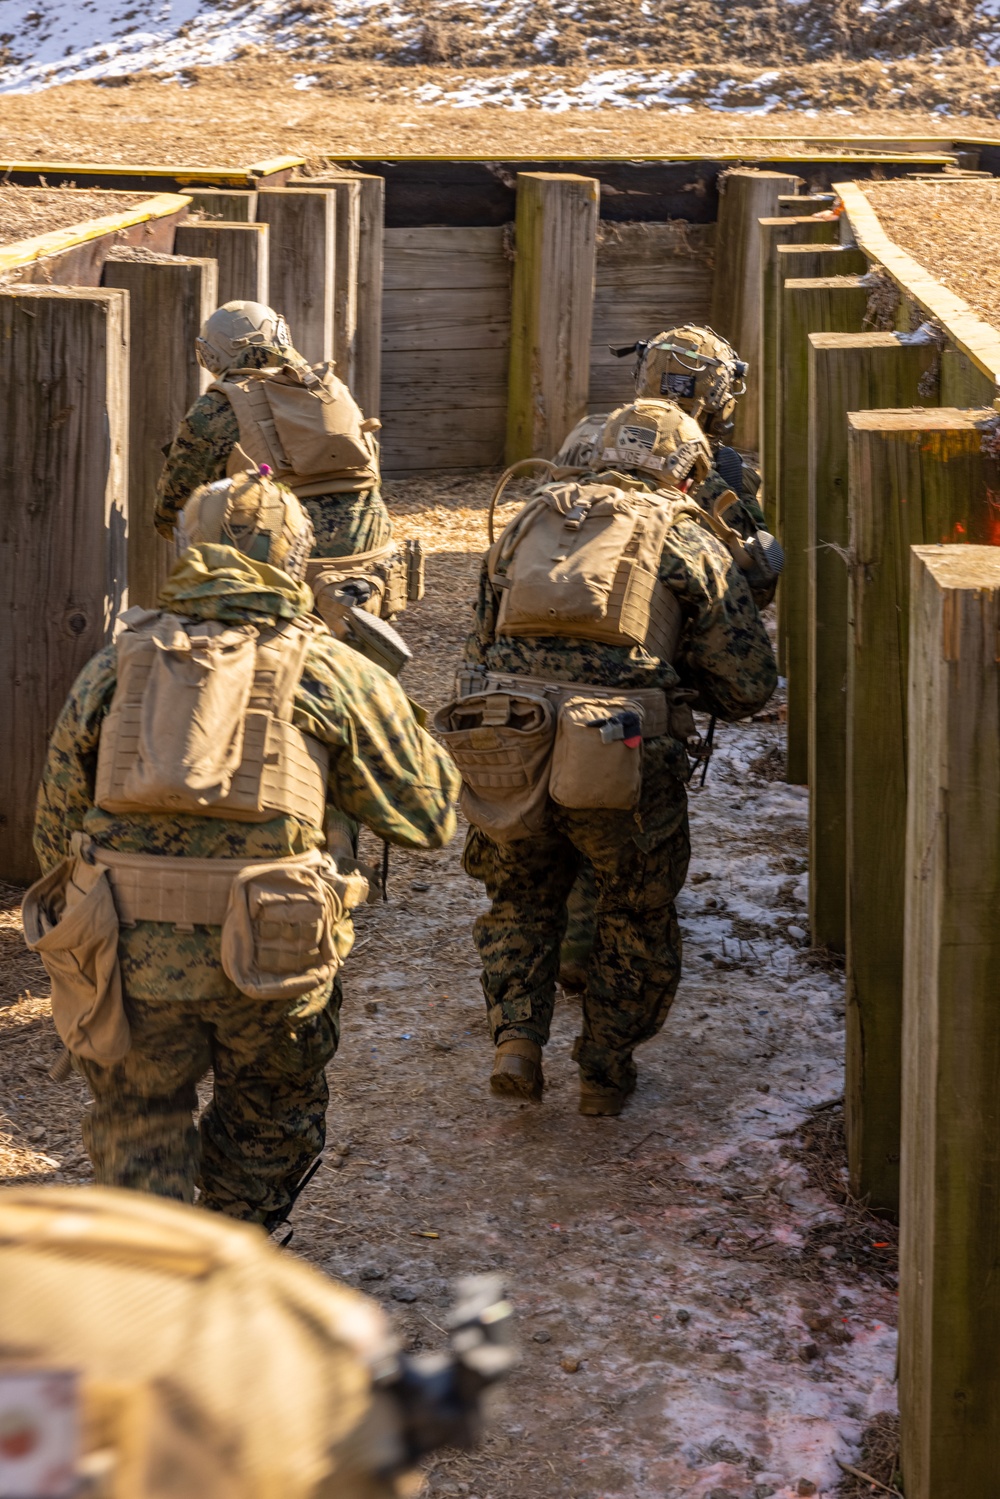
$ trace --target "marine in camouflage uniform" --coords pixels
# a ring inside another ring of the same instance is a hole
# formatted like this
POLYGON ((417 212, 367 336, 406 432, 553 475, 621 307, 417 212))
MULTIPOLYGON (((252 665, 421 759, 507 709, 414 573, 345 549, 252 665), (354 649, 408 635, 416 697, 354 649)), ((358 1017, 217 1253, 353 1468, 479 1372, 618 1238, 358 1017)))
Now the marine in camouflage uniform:
MULTIPOLYGON (((169 540, 173 535, 177 515, 195 488, 226 476, 228 458, 239 440, 239 422, 230 401, 218 391, 209 391, 198 397, 182 420, 169 451, 157 488, 154 521, 157 531, 169 540)), ((379 488, 370 486, 360 489, 301 498, 301 503, 311 518, 315 535, 313 556, 333 558, 358 555, 386 545, 391 537, 391 521, 379 488)), ((290 346, 271 343, 254 345, 239 352, 216 377, 244 369, 286 364, 306 367, 306 361, 290 346)))
MULTIPOLYGON (((191 1201, 198 1181, 203 1206, 267 1224, 282 1220, 296 1182, 323 1147, 328 1090, 324 1069, 338 1045, 340 988, 336 979, 290 1002, 248 999, 225 977, 220 960, 220 927, 198 926, 186 932, 165 923, 142 921, 120 930, 119 957, 132 1044, 122 1061, 106 1066, 76 1058, 94 1099, 82 1127, 97 1181, 191 1201), (214 1096, 195 1128, 196 1086, 211 1067, 214 1075, 214 1096)), ((403 847, 439 848, 453 836, 458 782, 449 760, 415 721, 406 697, 394 679, 330 636, 314 634, 294 701, 294 723, 330 748, 326 814, 336 822, 345 814, 403 847)), ((95 770, 100 729, 116 688, 116 648, 109 644, 91 660, 75 682, 49 746, 37 802, 34 849, 45 872, 67 857, 72 832, 83 829, 99 847, 124 852, 206 859, 282 858, 323 845, 323 832, 285 814, 260 823, 186 814, 110 814, 95 807, 95 770)), ((268 627, 309 612, 310 590, 275 567, 252 561, 229 546, 197 545, 182 554, 162 591, 160 606, 187 618, 268 627)))
MULTIPOLYGON (((681 943, 674 902, 686 876, 689 848, 686 790, 689 768, 685 745, 668 734, 645 742, 641 799, 634 813, 614 810, 571 810, 552 803, 546 833, 500 845, 475 826, 469 829, 464 854, 465 871, 484 883, 492 908, 474 923, 489 1024, 495 1045, 517 1039, 543 1046, 548 1039, 570 894, 579 873, 590 865, 596 902, 593 933, 587 932, 588 959, 582 993, 582 1029, 573 1051, 581 1073, 581 1111, 615 1114, 635 1084, 634 1048, 658 1033, 671 1007, 681 973, 681 943), (605 1103, 584 1107, 584 1092, 605 1103)), ((694 519, 681 517, 667 533, 658 575, 679 601, 685 622, 678 657, 672 665, 641 649, 555 637, 507 637, 497 634, 499 598, 484 563, 480 576, 474 629, 465 646, 466 664, 486 671, 615 688, 693 688, 696 708, 732 721, 760 710, 776 688, 776 668, 769 640, 746 583, 727 550, 694 519)), ((588 476, 600 484, 615 483, 613 471, 588 476)))

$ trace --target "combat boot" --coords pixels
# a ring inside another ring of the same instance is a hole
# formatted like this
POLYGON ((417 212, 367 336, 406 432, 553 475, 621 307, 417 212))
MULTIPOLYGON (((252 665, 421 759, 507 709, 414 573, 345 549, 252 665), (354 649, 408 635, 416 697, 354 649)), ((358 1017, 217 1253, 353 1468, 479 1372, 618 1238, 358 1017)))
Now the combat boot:
POLYGON ((499 1041, 497 1045, 490 1081, 490 1090, 495 1096, 537 1102, 541 1100, 544 1084, 541 1046, 533 1041, 520 1038, 499 1041))
POLYGON ((608 1117, 620 1115, 626 1102, 636 1089, 636 1073, 633 1065, 627 1079, 618 1087, 597 1084, 581 1075, 580 1082, 579 1111, 582 1115, 596 1117, 608 1117))

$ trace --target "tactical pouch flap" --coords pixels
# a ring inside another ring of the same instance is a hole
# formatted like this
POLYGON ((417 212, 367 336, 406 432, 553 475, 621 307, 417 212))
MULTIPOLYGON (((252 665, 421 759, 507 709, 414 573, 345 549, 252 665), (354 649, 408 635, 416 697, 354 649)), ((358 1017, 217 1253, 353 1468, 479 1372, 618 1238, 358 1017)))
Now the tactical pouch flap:
POLYGON ((462 776, 461 808, 468 819, 497 842, 511 842, 536 834, 543 828, 546 817, 549 771, 555 728, 555 710, 545 698, 511 692, 480 693, 452 702, 437 712, 432 723, 436 736, 450 753, 462 776))
POLYGON ((52 983, 52 1014, 58 1034, 69 1052, 107 1066, 121 1059, 130 1048, 130 1031, 124 1008, 118 957, 119 921, 106 872, 73 855, 28 888, 22 908, 26 944, 39 954, 52 983))
POLYGON ((334 373, 332 363, 327 363, 308 371, 288 366, 266 380, 264 387, 278 437, 295 475, 303 478, 345 470, 367 471, 373 459, 373 442, 363 427, 362 415, 348 388, 334 373))
POLYGON ((570 809, 607 809, 630 810, 638 804, 642 781, 644 712, 639 700, 625 695, 618 697, 580 695, 567 697, 560 708, 553 755, 549 791, 553 801, 570 809))
POLYGON ((359 875, 340 875, 332 861, 318 856, 315 861, 286 860, 242 870, 234 878, 221 936, 221 961, 226 975, 248 997, 262 999, 293 999, 330 981, 351 949, 354 934, 349 912, 367 896, 367 881, 359 875))

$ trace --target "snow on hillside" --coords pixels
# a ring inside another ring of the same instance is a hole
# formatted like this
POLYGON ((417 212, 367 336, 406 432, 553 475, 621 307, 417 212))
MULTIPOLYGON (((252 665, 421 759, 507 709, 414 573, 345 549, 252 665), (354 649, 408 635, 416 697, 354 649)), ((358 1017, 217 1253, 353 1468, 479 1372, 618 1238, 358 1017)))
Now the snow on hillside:
POLYGON ((72 80, 102 80, 144 71, 184 80, 186 71, 252 57, 278 57, 301 66, 298 87, 311 87, 311 68, 347 60, 446 66, 480 72, 457 90, 429 94, 417 102, 566 109, 604 105, 685 107, 691 94, 714 108, 765 112, 779 102, 803 108, 786 85, 771 91, 783 68, 823 60, 962 60, 973 56, 1000 61, 1000 0, 739 0, 622 0, 611 21, 606 0, 110 0, 0 0, 0 92, 26 92, 72 80), (585 70, 588 76, 539 99, 536 80, 522 70, 540 65, 585 70), (759 66, 761 76, 738 88, 718 70, 726 65, 759 66), (714 75, 708 87, 690 88, 706 68, 714 75))

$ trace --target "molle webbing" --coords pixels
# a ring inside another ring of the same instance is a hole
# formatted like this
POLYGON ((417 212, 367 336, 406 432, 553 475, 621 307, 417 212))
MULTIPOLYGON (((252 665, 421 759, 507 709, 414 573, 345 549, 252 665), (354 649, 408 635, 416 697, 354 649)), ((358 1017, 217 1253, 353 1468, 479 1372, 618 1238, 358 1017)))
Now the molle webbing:
POLYGON ((488 694, 494 693, 542 697, 551 703, 556 715, 565 700, 585 696, 596 701, 629 699, 642 711, 642 737, 649 740, 669 733, 670 704, 665 692, 659 688, 646 688, 594 686, 584 682, 564 683, 517 674, 503 674, 490 671, 485 674, 481 691, 488 694))
MULTIPOLYGON (((295 623, 257 635, 255 667, 243 723, 241 758, 226 793, 207 800, 198 796, 142 799, 129 790, 127 783, 140 758, 145 695, 158 647, 153 632, 168 621, 173 629, 185 623, 176 616, 150 614, 118 638, 118 685, 100 735, 95 804, 107 812, 180 813, 261 823, 283 813, 317 829, 323 828, 329 755, 327 747, 296 727, 291 720, 295 692, 300 680, 312 628, 295 623)), ((232 727, 220 724, 220 735, 232 727)), ((185 621, 196 632, 197 622, 185 621)))
POLYGON ((553 636, 596 641, 628 647, 639 645, 661 661, 674 660, 682 626, 681 605, 659 578, 659 565, 665 537, 673 522, 675 506, 661 497, 621 490, 606 485, 566 484, 550 486, 533 499, 508 527, 489 554, 489 577, 501 594, 496 634, 504 636, 553 636))
MULTIPOLYGON (((82 851, 88 861, 107 869, 120 922, 127 925, 142 921, 164 922, 179 927, 192 927, 196 925, 221 926, 225 918, 234 877, 245 869, 272 866, 276 861, 273 857, 255 860, 186 858, 128 853, 106 850, 87 840, 82 851)), ((315 851, 305 855, 289 856, 288 864, 319 865, 321 856, 315 851)))

